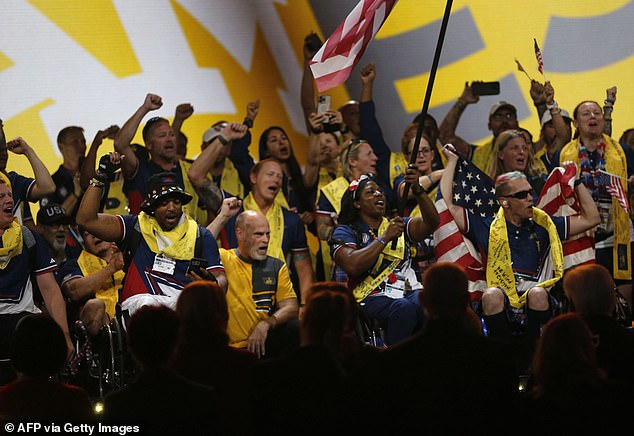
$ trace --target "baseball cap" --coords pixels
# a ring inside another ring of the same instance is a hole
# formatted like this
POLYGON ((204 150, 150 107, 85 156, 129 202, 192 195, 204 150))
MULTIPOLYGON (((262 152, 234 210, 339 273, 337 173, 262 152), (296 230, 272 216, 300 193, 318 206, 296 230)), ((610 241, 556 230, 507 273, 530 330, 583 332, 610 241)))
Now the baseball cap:
POLYGON ((68 216, 67 216, 62 206, 56 203, 48 203, 45 205, 41 206, 36 216, 37 224, 49 225, 72 224, 72 219, 68 216))
POLYGON ((147 196, 141 206, 142 210, 147 213, 154 210, 156 203, 163 198, 171 196, 178 197, 181 201, 183 205, 187 204, 193 199, 192 195, 186 193, 178 183, 175 174, 171 172, 161 172, 150 177, 147 182, 148 189, 147 196))
POLYGON ((202 140, 203 144, 209 142, 215 138, 215 137, 220 135, 223 129, 227 124, 227 122, 223 121, 215 123, 212 127, 211 127, 204 132, 203 135, 202 140))
MULTIPOLYGON (((541 121, 541 128, 543 128, 546 123, 552 120, 552 116, 549 110, 546 110, 543 115, 541 121)), ((569 121, 571 121, 572 120, 569 114, 566 110, 562 109, 560 111, 561 116, 569 121)))
POLYGON ((516 116, 517 114, 517 109, 511 104, 505 101, 501 101, 496 103, 491 107, 489 114, 489 118, 490 118, 499 110, 503 108, 507 108, 511 110, 516 116))

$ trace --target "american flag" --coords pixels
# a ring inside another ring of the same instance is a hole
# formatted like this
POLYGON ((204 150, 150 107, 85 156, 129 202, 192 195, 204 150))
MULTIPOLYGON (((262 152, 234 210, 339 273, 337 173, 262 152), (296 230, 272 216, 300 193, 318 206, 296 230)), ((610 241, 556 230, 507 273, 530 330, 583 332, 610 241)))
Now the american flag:
MULTIPOLYGON (((486 277, 486 265, 484 265, 480 254, 471 241, 460 232, 439 191, 435 204, 440 216, 440 224, 434 232, 435 254, 438 261, 446 261, 458 263, 466 269, 469 280, 469 288, 471 299, 476 300, 480 298, 483 290, 487 288, 486 277)), ((498 210, 493 181, 469 161, 459 156, 453 183, 453 203, 482 216, 493 216, 498 210)), ((580 209, 574 193, 574 182, 577 168, 573 165, 564 168, 555 168, 548 177, 541 191, 537 207, 554 216, 565 216, 578 214, 580 209)), ((564 269, 582 264, 595 263, 594 239, 592 233, 588 231, 562 242, 564 254, 564 269)))
MULTIPOLYGON (((580 208, 574 193, 574 184, 577 169, 575 164, 568 165, 564 168, 558 167, 551 172, 542 189, 537 206, 552 216, 569 216, 579 214, 580 208)), ((562 242, 562 246, 564 255, 564 270, 577 265, 595 263, 594 234, 590 230, 576 235, 562 242)))
POLYGON ((378 31, 391 11, 397 0, 361 0, 323 45, 310 62, 310 65, 319 93, 344 83, 349 76, 352 70, 359 61, 369 43, 378 31))
POLYGON ((606 190, 614 197, 625 211, 629 214, 629 206, 627 196, 623 188, 620 177, 610 173, 600 170, 599 173, 599 183, 605 186, 606 190))
MULTIPOLYGON (((477 300, 481 297, 483 290, 487 288, 486 279, 486 269, 482 262, 479 252, 470 240, 461 233, 445 203, 441 196, 439 189, 436 206, 440 216, 440 224, 434 232, 435 254, 438 261, 447 261, 457 263, 466 269, 469 280, 469 292, 472 300, 477 300)), ((453 187, 453 204, 460 206, 475 214, 479 213, 483 217, 492 216, 496 213, 498 208, 493 181, 477 167, 463 157, 459 157, 454 176, 453 187)))
POLYGON ((534 45, 535 55, 538 65, 538 70, 542 75, 543 73, 543 63, 542 54, 537 42, 535 38, 534 39, 534 45))

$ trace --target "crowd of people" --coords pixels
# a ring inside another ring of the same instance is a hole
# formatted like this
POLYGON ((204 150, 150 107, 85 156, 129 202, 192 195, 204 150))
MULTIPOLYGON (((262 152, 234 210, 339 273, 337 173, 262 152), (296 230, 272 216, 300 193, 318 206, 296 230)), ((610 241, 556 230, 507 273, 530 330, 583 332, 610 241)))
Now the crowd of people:
MULTIPOLYGON (((631 330, 633 217, 627 200, 634 184, 634 147, 631 128, 617 141, 611 138, 611 119, 617 88, 608 88, 605 106, 584 100, 570 113, 556 104, 554 84, 532 81, 530 91, 542 128, 537 136, 520 127, 515 105, 501 100, 490 108, 488 124, 492 139, 478 146, 455 134, 462 113, 480 100, 469 82, 439 125, 431 115, 417 116, 403 128, 400 152, 385 142, 373 99, 377 69, 372 63, 361 69, 361 98, 324 111, 318 108, 310 68, 305 68, 300 97, 307 127, 307 143, 293 145, 282 126, 266 126, 258 140, 257 160, 250 144, 261 101, 248 103, 243 121, 215 121, 203 136, 197 158, 187 159, 189 143, 181 128, 194 111, 188 103, 177 105, 174 120, 147 116, 164 105, 160 95, 150 93, 120 129, 115 124, 97 133, 87 153, 83 128, 67 126, 56 137, 63 163, 52 175, 31 146, 20 137, 7 141, 0 126, 0 284, 0 419, 93 420, 87 387, 68 385, 66 376, 90 359, 103 330, 116 318, 125 325, 126 342, 135 363, 134 378, 105 398, 102 422, 138 424, 150 432, 227 433, 231 434, 319 432, 395 429, 450 433, 487 423, 487 431, 516 424, 516 416, 527 416, 535 430, 606 424, 622 409, 633 380, 634 334, 631 330), (549 181, 552 174, 567 175, 558 190, 570 207, 556 216, 537 207, 541 200, 552 200, 549 181), (460 238, 479 262, 479 282, 470 263, 444 257, 451 238, 460 238), (34 172, 31 178, 7 170, 8 151, 26 156, 34 172), (589 240, 590 257, 577 266, 567 243, 589 240), (488 197, 485 213, 463 203, 464 198, 481 190, 488 197), (305 146, 307 159, 302 166, 293 148, 305 146), (98 152, 105 139, 113 140, 113 152, 98 152), (443 238, 448 219, 457 229, 450 238, 443 238), (34 221, 29 204, 37 202, 40 206, 34 221), (132 143, 142 125, 143 144, 132 143), (367 412, 380 410, 379 420, 367 412)), ((306 62, 315 53, 305 44, 306 62)))

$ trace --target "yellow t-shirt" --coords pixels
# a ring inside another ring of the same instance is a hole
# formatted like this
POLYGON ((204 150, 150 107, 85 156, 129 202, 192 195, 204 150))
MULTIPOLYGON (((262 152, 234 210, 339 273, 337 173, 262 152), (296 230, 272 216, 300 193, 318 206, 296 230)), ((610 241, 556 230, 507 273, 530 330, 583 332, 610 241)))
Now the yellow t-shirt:
POLYGON ((230 346, 240 348, 246 347, 248 338, 257 323, 268 318, 276 309, 277 302, 291 298, 297 298, 290 277, 286 264, 278 259, 268 256, 266 260, 261 262, 251 263, 240 258, 235 249, 230 250, 220 249, 220 254, 229 285, 227 293, 227 301, 229 316, 227 332, 230 346))

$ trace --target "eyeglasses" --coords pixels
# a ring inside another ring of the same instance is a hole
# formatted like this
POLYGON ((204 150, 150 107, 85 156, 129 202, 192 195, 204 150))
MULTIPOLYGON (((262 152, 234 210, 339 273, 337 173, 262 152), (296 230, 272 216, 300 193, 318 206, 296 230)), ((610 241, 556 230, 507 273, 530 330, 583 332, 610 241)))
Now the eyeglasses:
MULTIPOLYGON (((419 148, 418 153, 419 155, 423 155, 430 154, 433 152, 431 148, 427 147, 423 147, 425 148, 419 148)), ((414 150, 410 150, 409 153, 410 156, 414 150)))
POLYGON ((523 199, 527 198, 528 195, 534 196, 534 192, 533 189, 529 189, 531 190, 526 190, 517 192, 512 194, 501 195, 502 197, 506 197, 518 199, 523 199))
POLYGON ((508 119, 506 120, 516 119, 516 115, 514 113, 510 112, 506 112, 502 113, 495 113, 491 118, 496 119, 494 120, 499 120, 508 119))

